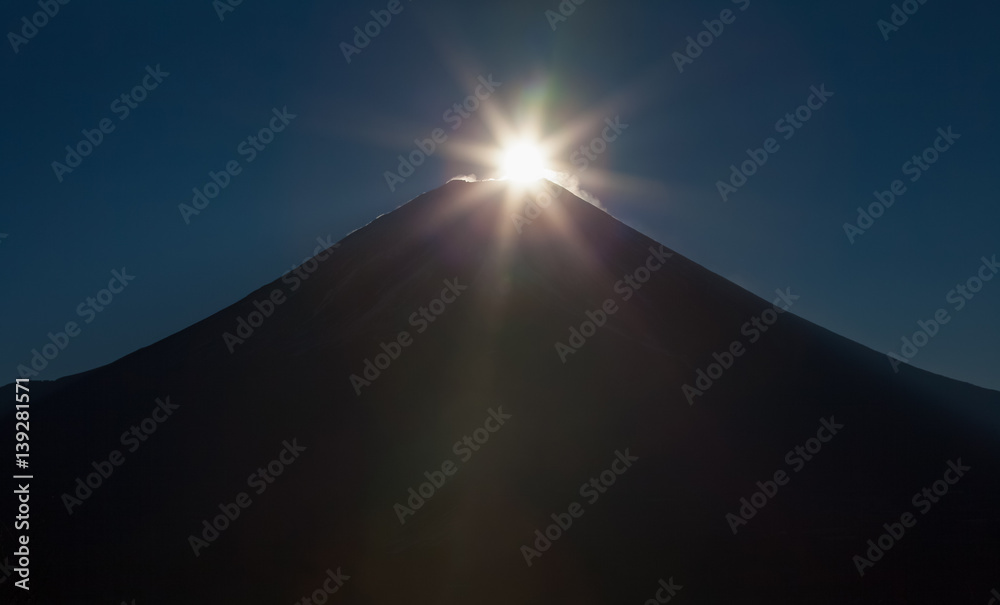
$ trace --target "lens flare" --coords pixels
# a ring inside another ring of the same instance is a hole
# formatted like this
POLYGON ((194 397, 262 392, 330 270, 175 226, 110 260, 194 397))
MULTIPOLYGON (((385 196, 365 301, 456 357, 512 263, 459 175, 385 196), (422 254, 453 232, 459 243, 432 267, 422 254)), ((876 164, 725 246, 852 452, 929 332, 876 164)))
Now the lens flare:
POLYGON ((502 177, 517 181, 533 181, 544 177, 547 171, 546 158, 539 145, 527 140, 521 140, 510 145, 503 150, 500 162, 500 173, 502 177))

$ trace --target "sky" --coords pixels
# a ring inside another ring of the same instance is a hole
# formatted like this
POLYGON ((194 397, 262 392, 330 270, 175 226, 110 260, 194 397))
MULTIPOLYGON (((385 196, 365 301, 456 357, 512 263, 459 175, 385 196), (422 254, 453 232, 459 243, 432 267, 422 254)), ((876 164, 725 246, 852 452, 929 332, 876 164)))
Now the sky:
POLYGON ((324 238, 339 238, 459 174, 494 175, 496 167, 473 150, 500 146, 508 129, 531 130, 551 145, 550 167, 578 177, 582 188, 618 219, 770 301, 778 287, 799 295, 794 313, 874 349, 904 355, 902 337, 916 339, 911 364, 981 386, 1000 390, 1000 282, 991 263, 1000 252, 997 188, 998 3, 935 0, 902 2, 624 1, 463 2, 422 0, 277 3, 257 0, 92 3, 13 0, 0 9, 7 44, 0 52, 3 77, 2 199, 0 203, 1 383, 9 382, 50 341, 63 345, 35 378, 53 379, 97 367, 168 336, 242 298, 308 257, 324 238), (399 156, 416 152, 419 142, 432 153, 401 177, 399 156), (68 322, 77 323, 75 335, 62 337, 68 322))

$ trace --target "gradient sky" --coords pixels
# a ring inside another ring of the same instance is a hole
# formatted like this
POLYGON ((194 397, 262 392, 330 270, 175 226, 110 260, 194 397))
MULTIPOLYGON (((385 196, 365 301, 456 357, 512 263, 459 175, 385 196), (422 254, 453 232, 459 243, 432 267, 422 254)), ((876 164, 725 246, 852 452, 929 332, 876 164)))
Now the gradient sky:
MULTIPOLYGON (((317 237, 340 237, 458 174, 491 172, 463 150, 495 143, 488 114, 519 124, 540 106, 545 134, 568 141, 553 159, 571 169, 572 150, 600 135, 608 116, 629 126, 582 175, 582 184, 617 218, 763 297, 785 286, 801 296, 793 312, 882 352, 900 349, 900 339, 945 307, 951 319, 912 360, 915 366, 991 388, 1000 388, 1000 280, 989 282, 960 310, 946 300, 949 291, 976 274, 983 258, 1000 254, 1000 208, 997 197, 998 3, 929 0, 885 40, 876 23, 893 12, 889 2, 618 2, 587 0, 553 30, 545 12, 558 10, 559 2, 401 1, 402 11, 348 64, 340 47, 389 2, 277 2, 246 0, 219 18, 212 1, 68 3, 25 43, 0 49, 4 79, 0 235, 2 383, 71 320, 82 329, 40 375, 51 379, 103 365, 204 318, 273 279, 313 252, 317 237), (723 202, 715 184, 770 136, 781 146, 747 183, 723 202), (411 177, 390 192, 383 175, 437 127, 449 138, 411 177), (908 190, 852 245, 842 227, 897 178, 908 190), (188 225, 177 207, 234 159, 243 171, 188 225), (60 183, 51 165, 107 117, 114 130, 60 183), (76 309, 124 266, 136 278, 86 325, 76 309), (913 183, 902 164, 934 143, 937 129, 950 127, 962 137, 913 183), (673 57, 727 8, 736 19, 680 73, 673 57), (822 84, 833 94, 788 141, 774 126, 822 84), (454 131, 444 113, 476 90, 478 77, 491 75, 501 86, 454 131), (285 107, 296 116, 252 162, 237 147, 285 107), (112 101, 136 87, 156 65, 169 74, 128 115, 112 101)), ((21 33, 22 19, 40 11, 37 2, 15 0, 0 11, 5 32, 21 33)))

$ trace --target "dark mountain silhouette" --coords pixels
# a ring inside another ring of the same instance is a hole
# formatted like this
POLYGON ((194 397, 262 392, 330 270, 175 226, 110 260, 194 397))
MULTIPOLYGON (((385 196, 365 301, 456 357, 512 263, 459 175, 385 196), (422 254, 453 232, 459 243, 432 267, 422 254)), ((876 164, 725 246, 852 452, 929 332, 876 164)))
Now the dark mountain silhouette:
MULTIPOLYGON (((71 603, 316 603, 644 603, 668 598, 679 603, 986 603, 1000 582, 1000 394, 902 365, 897 375, 880 354, 786 312, 684 258, 562 189, 540 211, 504 182, 450 182, 355 231, 316 261, 186 329, 104 367, 52 382, 31 382, 31 591, 14 589, 15 571, 0 572, 4 602, 71 603), (888 551, 859 564, 884 533, 888 551), (743 325, 765 315, 776 320, 766 331, 743 325), (569 344, 590 313, 597 326, 569 344), (239 322, 260 308, 252 334, 239 322), (632 273, 639 289, 614 285, 632 273), (607 298, 618 310, 600 319, 607 298), (727 358, 735 340, 744 354, 727 358)), ((12 480, 4 478, 1 554, 14 566, 12 480)), ((0 389, 6 417, 3 439, 12 452, 14 387, 0 389)))

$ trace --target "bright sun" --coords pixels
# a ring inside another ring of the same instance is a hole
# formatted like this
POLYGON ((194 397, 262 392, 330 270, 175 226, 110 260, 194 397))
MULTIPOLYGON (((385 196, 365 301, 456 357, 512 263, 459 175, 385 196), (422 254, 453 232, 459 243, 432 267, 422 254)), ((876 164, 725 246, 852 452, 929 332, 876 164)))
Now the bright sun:
POLYGON ((506 148, 503 152, 500 164, 501 176, 518 181, 532 181, 544 177, 547 169, 545 157, 539 145, 526 141, 519 141, 506 148))

